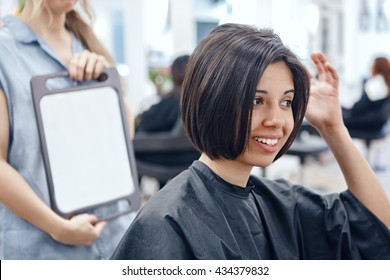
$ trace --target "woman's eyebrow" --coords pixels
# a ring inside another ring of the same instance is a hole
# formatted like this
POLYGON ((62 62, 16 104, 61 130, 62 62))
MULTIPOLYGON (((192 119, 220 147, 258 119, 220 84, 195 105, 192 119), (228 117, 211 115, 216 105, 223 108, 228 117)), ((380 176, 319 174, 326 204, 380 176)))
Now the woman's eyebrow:
MULTIPOLYGON (((265 90, 257 89, 256 88, 256 93, 264 94, 268 94, 269 92, 265 90)), ((284 95, 288 94, 289 93, 293 93, 293 94, 295 93, 294 89, 288 89, 290 90, 286 90, 284 93, 284 95)))

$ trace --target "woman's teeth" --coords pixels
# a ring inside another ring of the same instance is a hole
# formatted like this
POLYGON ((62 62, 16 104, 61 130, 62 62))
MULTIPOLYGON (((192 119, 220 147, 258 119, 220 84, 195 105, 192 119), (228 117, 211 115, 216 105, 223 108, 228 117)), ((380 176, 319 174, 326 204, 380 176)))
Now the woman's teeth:
POLYGON ((260 138, 255 138, 256 141, 266 144, 270 146, 273 146, 277 144, 278 143, 278 139, 274 139, 260 138))

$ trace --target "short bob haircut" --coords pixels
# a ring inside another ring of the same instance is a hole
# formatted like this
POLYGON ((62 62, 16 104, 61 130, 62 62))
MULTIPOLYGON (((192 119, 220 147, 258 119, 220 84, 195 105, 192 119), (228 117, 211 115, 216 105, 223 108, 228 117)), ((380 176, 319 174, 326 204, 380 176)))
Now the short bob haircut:
POLYGON ((278 35, 269 29, 258 29, 252 26, 228 23, 218 26, 205 38, 198 45, 191 56, 186 69, 181 98, 181 116, 184 128, 192 143, 198 150, 207 154, 210 159, 235 159, 244 152, 249 142, 252 114, 253 101, 258 83, 265 70, 270 64, 281 61, 285 63, 292 73, 295 94, 292 104, 294 123, 294 128, 286 143, 279 152, 274 160, 276 160, 288 150, 300 128, 307 106, 309 95, 309 77, 306 69, 296 56, 282 42, 278 35))

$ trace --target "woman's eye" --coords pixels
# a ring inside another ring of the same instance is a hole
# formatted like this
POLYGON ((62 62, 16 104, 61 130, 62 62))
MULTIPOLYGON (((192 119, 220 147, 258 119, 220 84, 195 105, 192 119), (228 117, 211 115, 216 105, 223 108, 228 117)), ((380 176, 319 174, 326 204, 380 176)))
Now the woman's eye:
POLYGON ((255 97, 253 100, 253 105, 258 105, 263 103, 263 99, 259 97, 255 97))
POLYGON ((292 100, 285 100, 281 102, 282 106, 289 108, 290 108, 292 104, 292 100))

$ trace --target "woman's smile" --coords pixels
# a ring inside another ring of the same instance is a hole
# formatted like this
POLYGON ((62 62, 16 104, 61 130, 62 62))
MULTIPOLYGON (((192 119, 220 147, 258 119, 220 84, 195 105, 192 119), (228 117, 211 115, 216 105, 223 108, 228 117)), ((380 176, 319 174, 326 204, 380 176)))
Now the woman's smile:
POLYGON ((253 139, 255 140, 257 145, 266 152, 273 153, 277 152, 281 148, 278 144, 281 137, 254 137, 253 139))

